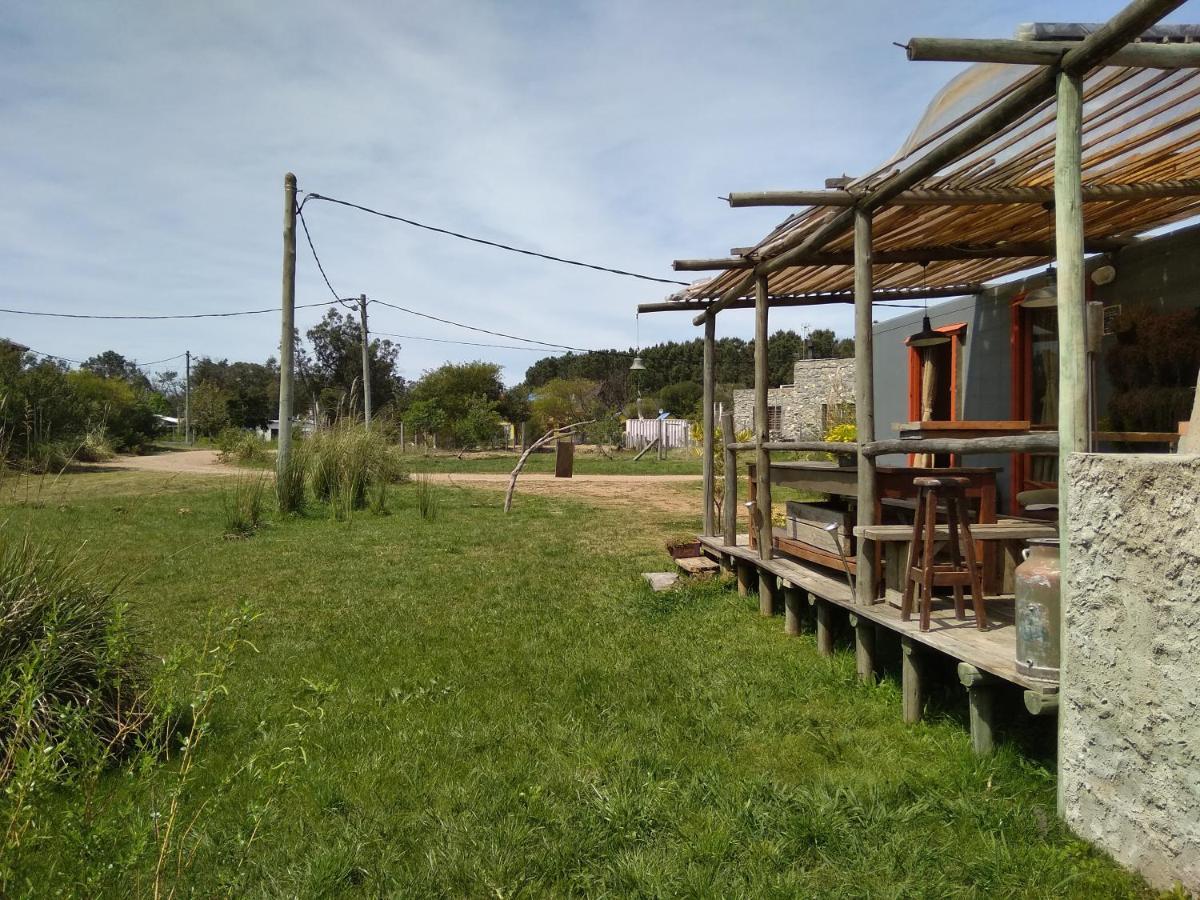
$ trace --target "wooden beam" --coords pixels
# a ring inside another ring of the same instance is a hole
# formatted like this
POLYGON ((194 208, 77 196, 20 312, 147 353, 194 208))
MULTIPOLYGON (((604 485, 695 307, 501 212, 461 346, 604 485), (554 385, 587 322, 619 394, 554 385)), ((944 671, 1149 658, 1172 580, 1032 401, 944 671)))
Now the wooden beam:
POLYGON ((754 262, 749 259, 736 257, 728 258, 700 259, 678 259, 673 261, 672 266, 675 271, 705 271, 753 268, 754 262))
MULTIPOLYGON (((861 527, 875 524, 877 498, 876 467, 873 458, 862 453, 862 445, 874 440, 873 324, 872 317, 872 218, 869 212, 857 210, 855 214, 854 246, 855 260, 854 276, 855 294, 855 407, 856 429, 859 446, 858 464, 857 525, 861 527)), ((859 540, 857 547, 855 597, 857 604, 866 605, 875 603, 877 586, 876 547, 873 541, 859 540)))
POLYGON ((1024 705, 1030 714, 1036 716, 1057 714, 1059 706, 1059 693, 1045 693, 1038 691, 1026 690, 1023 695, 1024 705))
MULTIPOLYGON (((1043 204, 1053 201, 1053 187, 1003 187, 999 188, 913 188, 902 192, 888 201, 888 206, 933 206, 1043 204)), ((734 192, 729 195, 729 206, 736 208, 773 206, 802 206, 849 207, 870 196, 870 191, 782 191, 734 192)), ((1178 179, 1153 183, 1092 184, 1083 187, 1084 202, 1122 202, 1132 200, 1200 196, 1200 179, 1178 179)), ((676 265, 677 270, 703 271, 707 269, 676 265)), ((719 262, 719 260, 680 260, 681 263, 719 262)), ((713 266, 707 268, 734 268, 734 266, 713 266)), ((1200 51, 1200 44, 1190 45, 1200 51)))
MULTIPOLYGON (((724 489, 722 503, 723 535, 723 545, 730 547, 736 546, 737 519, 737 474, 736 453, 726 448, 723 457, 724 479, 724 489)), ((721 425, 723 436, 722 441, 727 441, 734 433, 734 420, 732 411, 725 411, 722 416, 721 425)))
MULTIPOLYGON (((984 285, 972 282, 959 285, 931 288, 882 289, 874 292, 872 302, 879 303, 909 300, 936 299, 947 299, 980 294, 984 289, 984 285)), ((770 308, 802 307, 854 302, 853 291, 834 291, 821 293, 769 295, 770 308)), ((639 304, 638 313, 670 312, 708 310, 714 307, 716 301, 706 300, 683 300, 679 301, 664 301, 639 304)), ((752 296, 735 300, 722 309, 754 309, 756 300, 752 296)), ((695 318, 695 325, 702 325, 707 315, 703 314, 695 318)))
POLYGON ((755 394, 755 422, 756 462, 758 533, 758 547, 760 556, 764 561, 773 557, 773 536, 770 470, 770 452, 763 446, 770 438, 768 418, 769 361, 768 353, 769 313, 767 282, 765 275, 756 278, 756 318, 754 358, 755 366, 754 390, 755 394))
POLYGON ((1059 450, 1059 435, 1055 432, 1035 432, 1028 434, 997 437, 962 438, 919 438, 891 439, 868 442, 862 447, 863 454, 870 458, 891 454, 925 453, 930 454, 956 454, 960 455, 1010 453, 1035 453, 1052 454, 1059 450))
POLYGON ((716 316, 706 320, 704 328, 702 378, 703 394, 702 398, 703 458, 703 516, 702 520, 703 532, 707 537, 715 534, 714 505, 715 494, 714 475, 714 423, 715 385, 715 334, 716 316))
MULTIPOLYGON (((912 61, 936 61, 1058 66, 1069 52, 1078 46, 1079 41, 1056 41, 993 39, 922 38, 914 37, 906 44, 907 58, 912 61)), ((1200 43, 1151 43, 1141 42, 1129 44, 1113 52, 1106 60, 1106 64, 1114 66, 1165 69, 1200 68, 1200 43)))

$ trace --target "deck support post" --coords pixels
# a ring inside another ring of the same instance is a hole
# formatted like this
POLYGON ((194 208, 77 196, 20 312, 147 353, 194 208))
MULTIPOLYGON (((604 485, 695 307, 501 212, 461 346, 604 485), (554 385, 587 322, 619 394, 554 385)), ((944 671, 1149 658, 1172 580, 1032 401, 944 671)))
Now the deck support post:
POLYGON ((957 669, 960 680, 968 692, 970 732, 972 748, 977 755, 988 755, 994 751, 995 712, 994 707, 995 690, 998 680, 989 674, 968 663, 960 662, 957 669))
MULTIPOLYGON (((874 412, 872 276, 872 218, 870 212, 856 210, 854 218, 855 366, 855 399, 856 429, 859 452, 857 462, 857 526, 862 527, 875 525, 877 499, 876 468, 874 458, 866 456, 861 449, 874 440, 874 412)), ((855 601, 863 606, 876 602, 878 574, 876 570, 876 543, 866 539, 860 539, 857 546, 855 601)))
POLYGON ((785 613, 784 632, 789 635, 800 635, 802 628, 801 622, 804 605, 804 593, 801 589, 784 583, 783 590, 785 613))
MULTIPOLYGON (((1059 626, 1063 641, 1060 684, 1068 678, 1067 615, 1072 600, 1070 586, 1071 555, 1066 471, 1071 454, 1087 451, 1091 438, 1088 413, 1085 270, 1084 265, 1082 190, 1081 185, 1083 76, 1060 71, 1058 75, 1054 175, 1055 205, 1055 232, 1058 265, 1057 286, 1057 309, 1059 352, 1059 531, 1061 543, 1062 595, 1059 626)), ((1064 753, 1058 753, 1058 807, 1061 815, 1064 808, 1062 768, 1064 753)))
POLYGON ((714 414, 715 392, 715 332, 716 316, 706 319, 704 329, 703 358, 703 395, 702 399, 703 455, 703 532, 707 537, 716 534, 714 516, 714 414))
POLYGON ((777 577, 772 573, 764 569, 759 571, 758 580, 759 612, 762 617, 770 617, 774 615, 779 598, 779 591, 777 577))
POLYGON ((754 583, 756 570, 754 566, 744 560, 738 559, 735 563, 737 587, 738 595, 744 597, 749 595, 751 588, 754 583))
POLYGON ((764 446, 770 439, 768 415, 769 364, 768 353, 768 323, 769 301, 767 276, 758 276, 755 280, 756 310, 754 363, 756 470, 756 506, 759 558, 769 561, 773 555, 773 515, 770 474, 770 453, 764 446))
POLYGON ((901 636, 902 662, 902 718, 905 723, 914 724, 921 721, 923 717, 924 697, 923 693, 921 655, 920 646, 910 638, 901 636))
POLYGON ((831 656, 833 652, 833 624, 832 619, 833 605, 820 597, 815 597, 817 627, 816 632, 816 643, 818 653, 823 656, 831 656))
POLYGON ((876 628, 874 623, 852 612, 849 617, 850 624, 854 630, 855 636, 856 671, 860 680, 865 683, 874 684, 876 673, 876 628))
MULTIPOLYGON (((724 488, 722 503, 723 535, 723 546, 736 547, 737 525, 737 467, 736 452, 725 446, 723 450, 724 488)), ((730 444, 734 435, 734 420, 732 411, 725 411, 721 418, 722 438, 723 444, 730 444)))
POLYGON ((1025 690, 1023 697, 1025 707, 1030 714, 1035 716, 1048 715, 1057 715, 1059 704, 1059 693, 1043 693, 1039 691, 1025 690))

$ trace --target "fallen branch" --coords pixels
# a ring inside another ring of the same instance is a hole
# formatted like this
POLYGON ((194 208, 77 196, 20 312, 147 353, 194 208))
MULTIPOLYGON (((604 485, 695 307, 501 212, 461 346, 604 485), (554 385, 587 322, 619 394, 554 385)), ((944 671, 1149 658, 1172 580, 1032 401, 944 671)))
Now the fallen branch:
POLYGON ((634 457, 633 462, 639 461, 641 457, 651 449, 657 446, 659 442, 659 438, 656 437, 648 444, 634 457))
POLYGON ((552 429, 532 444, 523 452, 511 474, 504 505, 504 511, 507 515, 511 508, 512 500, 518 477, 530 454, 540 447, 551 441, 573 434, 577 428, 587 425, 593 424, 596 420, 580 421, 561 428, 552 429))

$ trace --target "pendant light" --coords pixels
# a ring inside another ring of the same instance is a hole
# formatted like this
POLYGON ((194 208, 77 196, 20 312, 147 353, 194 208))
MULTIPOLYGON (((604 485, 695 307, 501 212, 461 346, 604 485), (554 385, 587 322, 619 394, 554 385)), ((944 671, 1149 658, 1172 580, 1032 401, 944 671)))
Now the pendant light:
POLYGON ((640 356, 640 313, 636 313, 635 317, 636 340, 637 346, 632 363, 629 367, 631 371, 642 371, 646 368, 640 356))
MULTIPOLYGON (((907 341, 908 345, 920 348, 936 346, 951 342, 951 337, 945 333, 933 330, 928 312, 928 301, 927 296, 924 300, 925 310, 920 331, 910 336, 907 341)), ((922 267, 922 287, 927 294, 927 272, 928 262, 923 262, 922 267)))
MULTIPOLYGON (((1057 276, 1052 264, 1049 264, 1045 273, 1046 283, 1038 288, 1028 293, 1020 302, 1021 307, 1031 309, 1051 308, 1057 306, 1057 287, 1056 282, 1057 276)), ((1048 202, 1045 206, 1048 216, 1048 232, 1052 237, 1054 232, 1052 218, 1054 205, 1048 202)))

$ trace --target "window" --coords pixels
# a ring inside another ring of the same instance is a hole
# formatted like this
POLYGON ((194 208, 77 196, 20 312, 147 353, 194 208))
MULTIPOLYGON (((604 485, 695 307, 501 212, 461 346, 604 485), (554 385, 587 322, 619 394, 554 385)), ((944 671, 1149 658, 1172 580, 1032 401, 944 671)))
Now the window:
POLYGON ((777 434, 782 432, 783 423, 782 406, 778 405, 770 405, 767 410, 767 429, 769 434, 777 434))

